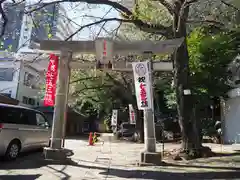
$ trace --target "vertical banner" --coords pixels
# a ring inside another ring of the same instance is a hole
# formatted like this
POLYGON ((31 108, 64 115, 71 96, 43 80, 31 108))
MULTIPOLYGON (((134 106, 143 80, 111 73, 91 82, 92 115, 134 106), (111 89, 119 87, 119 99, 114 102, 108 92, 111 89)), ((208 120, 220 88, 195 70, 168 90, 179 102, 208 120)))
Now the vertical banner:
POLYGON ((51 54, 49 58, 50 59, 48 67, 46 74, 46 82, 45 91, 44 102, 44 106, 54 106, 55 102, 56 86, 57 84, 58 68, 59 57, 53 54, 51 54))
POLYGON ((113 108, 112 112, 111 125, 113 126, 117 126, 118 112, 118 110, 114 109, 113 108))
POLYGON ((136 124, 136 118, 134 109, 132 105, 133 104, 129 104, 129 114, 130 124, 136 124))
POLYGON ((149 74, 149 61, 144 61, 146 62, 133 62, 132 65, 133 70, 134 74, 135 90, 136 97, 137 101, 138 109, 141 110, 150 109, 152 108, 151 95, 151 90, 150 86, 151 86, 149 74))

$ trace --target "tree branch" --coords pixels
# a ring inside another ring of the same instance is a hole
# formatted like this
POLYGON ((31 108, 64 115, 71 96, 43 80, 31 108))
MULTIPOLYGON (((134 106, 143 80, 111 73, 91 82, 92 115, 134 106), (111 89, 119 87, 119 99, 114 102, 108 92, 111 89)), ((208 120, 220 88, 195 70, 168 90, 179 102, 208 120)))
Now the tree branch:
POLYGON ((229 3, 224 0, 221 0, 222 3, 227 6, 232 8, 237 11, 240 11, 240 9, 233 5, 234 4, 229 3))
POLYGON ((74 92, 72 95, 73 96, 77 96, 78 94, 83 92, 84 91, 94 89, 100 89, 109 87, 113 87, 110 85, 100 85, 102 86, 98 86, 86 87, 84 88, 74 92))
POLYGON ((187 20, 187 23, 208 23, 216 25, 224 26, 224 23, 218 21, 210 20, 187 20))
POLYGON ((178 14, 178 22, 176 31, 178 32, 180 30, 182 21, 185 21, 186 23, 188 16, 189 6, 193 3, 197 2, 199 0, 181 0, 177 1, 180 3, 180 8, 178 14))
POLYGON ((99 77, 89 77, 85 78, 81 78, 76 80, 71 81, 70 84, 76 83, 80 81, 91 80, 101 78, 99 77))
POLYGON ((172 4, 169 2, 165 0, 154 0, 152 1, 157 1, 165 7, 171 15, 175 14, 176 12, 174 7, 173 4, 172 4))
POLYGON ((108 0, 100 0, 102 1, 96 0, 58 0, 60 1, 55 1, 48 3, 46 3, 40 6, 35 8, 30 11, 25 12, 27 13, 31 13, 49 5, 56 4, 54 3, 71 2, 84 2, 89 4, 93 4, 108 5, 122 12, 126 15, 127 19, 111 18, 110 18, 103 20, 98 21, 94 23, 91 23, 88 25, 83 26, 80 30, 76 31, 73 36, 70 36, 69 40, 81 30, 84 28, 89 27, 93 25, 108 21, 116 21, 121 22, 132 23, 134 24, 143 31, 150 33, 153 33, 165 36, 171 38, 173 34, 172 33, 172 27, 166 27, 162 25, 158 24, 152 24, 143 21, 137 17, 134 16, 134 15, 129 9, 122 5, 116 2, 108 0))
POLYGON ((133 24, 138 25, 141 30, 146 31, 150 33, 160 34, 164 36, 170 37, 172 36, 171 27, 165 27, 161 25, 157 25, 159 26, 155 29, 150 27, 152 27, 152 26, 148 24, 138 20, 127 19, 111 18, 105 18, 107 19, 102 19, 98 21, 91 23, 82 26, 78 29, 72 34, 67 38, 64 40, 67 41, 69 40, 79 32, 85 28, 102 23, 107 22, 114 21, 130 23, 135 23, 133 24), (156 30, 157 29, 159 30, 156 30))
MULTIPOLYGON (((101 33, 104 27, 107 23, 107 21, 105 21, 100 28, 100 29, 96 36, 95 35, 96 39, 101 33)), ((110 13, 113 8, 110 8, 102 17, 101 19, 103 19, 110 13)))

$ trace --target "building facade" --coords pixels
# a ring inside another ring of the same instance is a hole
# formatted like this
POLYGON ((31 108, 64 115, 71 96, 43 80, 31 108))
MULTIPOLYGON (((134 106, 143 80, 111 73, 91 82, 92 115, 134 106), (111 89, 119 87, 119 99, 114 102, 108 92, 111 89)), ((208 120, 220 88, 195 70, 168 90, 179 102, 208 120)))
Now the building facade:
MULTIPOLYGON (((9 52, 16 52, 18 49, 20 38, 22 24, 24 15, 25 3, 22 3, 17 6, 12 6, 12 3, 7 2, 3 4, 3 9, 6 14, 6 15, 8 18, 8 22, 5 28, 5 32, 4 36, 0 39, 0 50, 3 51, 7 50, 9 52)), ((1 20, 1 25, 0 27, 2 28, 3 23, 1 20)))
POLYGON ((41 74, 40 72, 30 65, 23 64, 25 63, 21 61, 1 61, 0 64, 0 94, 16 99, 20 102, 20 104, 27 106, 37 106, 42 104, 42 98, 43 94, 42 89, 44 85, 44 78, 41 74))
MULTIPOLYGON (((0 51, 5 51, 17 53, 23 53, 32 52, 29 46, 32 41, 44 40, 49 39, 57 39, 62 40, 66 39, 69 35, 73 33, 73 26, 70 21, 68 17, 67 12, 63 5, 57 4, 52 4, 47 6, 43 3, 33 4, 35 2, 29 1, 25 1, 16 6, 13 6, 13 3, 8 2, 4 3, 3 8, 8 18, 8 22, 5 29, 5 34, 0 40, 0 51), (39 7, 43 6, 40 10, 35 11, 30 14, 23 13, 35 7, 39 7)), ((2 29, 3 21, 0 22, 2 29)))
POLYGON ((24 13, 24 11, 28 11, 30 6, 31 8, 44 5, 43 3, 31 6, 32 1, 27 1, 16 6, 12 6, 12 3, 4 3, 4 9, 8 18, 8 22, 6 28, 6 32, 0 40, 0 94, 19 100, 21 105, 30 106, 41 106, 44 93, 41 89, 44 88, 45 79, 44 75, 44 71, 47 67, 48 63, 48 56, 41 56, 32 50, 29 46, 32 41, 36 41, 48 39, 60 39, 62 40, 68 37, 73 31, 71 24, 67 17, 67 13, 64 8, 58 4, 49 5, 29 15, 24 13))

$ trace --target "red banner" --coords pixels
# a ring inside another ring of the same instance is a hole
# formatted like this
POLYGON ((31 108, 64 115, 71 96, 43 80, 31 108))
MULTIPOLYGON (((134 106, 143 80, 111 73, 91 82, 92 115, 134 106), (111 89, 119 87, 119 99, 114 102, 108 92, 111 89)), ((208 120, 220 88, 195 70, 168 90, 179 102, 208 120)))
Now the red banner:
POLYGON ((46 87, 44 101, 44 106, 54 106, 55 102, 56 86, 57 82, 58 70, 58 63, 59 59, 57 55, 51 54, 49 58, 50 59, 47 72, 46 75, 46 87))

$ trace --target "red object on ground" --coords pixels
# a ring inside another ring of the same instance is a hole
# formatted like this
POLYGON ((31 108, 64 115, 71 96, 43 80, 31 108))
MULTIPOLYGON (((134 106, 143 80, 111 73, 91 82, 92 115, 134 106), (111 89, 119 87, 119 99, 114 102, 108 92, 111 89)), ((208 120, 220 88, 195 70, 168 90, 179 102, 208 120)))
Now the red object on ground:
POLYGON ((93 140, 92 132, 90 132, 89 135, 89 146, 93 146, 94 145, 93 140))
POLYGON ((59 59, 57 55, 51 54, 49 58, 50 59, 47 72, 46 75, 46 87, 44 101, 44 105, 47 106, 54 106, 55 102, 55 98, 56 88, 58 72, 58 63, 59 59))

